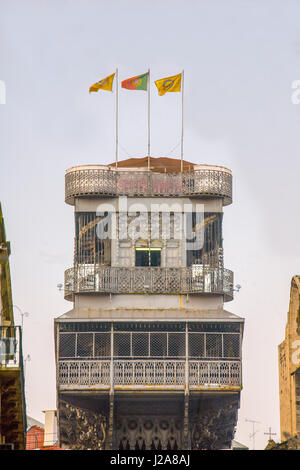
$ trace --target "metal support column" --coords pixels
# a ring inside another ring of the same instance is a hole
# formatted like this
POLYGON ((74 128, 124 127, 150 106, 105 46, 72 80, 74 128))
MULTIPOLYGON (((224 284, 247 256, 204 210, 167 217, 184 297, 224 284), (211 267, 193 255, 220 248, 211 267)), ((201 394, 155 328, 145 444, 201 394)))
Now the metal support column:
POLYGON ((113 329, 113 322, 111 325, 111 352, 110 373, 110 383, 109 402, 109 406, 108 427, 108 450, 113 450, 113 433, 114 411, 114 377, 113 358, 114 346, 113 342, 114 338, 113 329))
POLYGON ((189 352, 188 347, 188 323, 186 323, 186 337, 185 346, 186 350, 185 371, 185 383, 184 406, 184 415, 183 438, 183 446, 184 450, 190 450, 189 427, 189 373, 189 367, 188 356, 189 352))

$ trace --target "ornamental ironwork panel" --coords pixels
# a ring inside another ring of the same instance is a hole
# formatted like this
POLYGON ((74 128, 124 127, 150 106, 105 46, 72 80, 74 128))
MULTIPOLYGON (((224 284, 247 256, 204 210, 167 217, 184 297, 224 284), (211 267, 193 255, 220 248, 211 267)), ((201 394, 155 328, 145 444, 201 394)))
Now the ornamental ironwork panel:
POLYGON ((110 361, 97 361, 59 361, 58 374, 58 379, 59 385, 72 387, 74 388, 79 387, 87 387, 101 385, 109 385, 110 381, 110 361))
POLYGON ((190 386, 241 386, 241 365, 240 361, 189 361, 189 382, 190 386))
POLYGON ((119 195, 152 197, 171 196, 175 197, 188 196, 198 196, 222 198, 224 206, 232 203, 232 176, 230 172, 222 169, 199 169, 192 172, 181 174, 166 174, 143 171, 136 172, 132 171, 124 171, 106 170, 94 168, 92 169, 79 169, 67 172, 65 176, 65 199, 67 203, 74 204, 74 198, 78 197, 95 196, 119 196, 119 195))
POLYGON ((173 385, 184 385, 185 377, 185 361, 114 361, 114 385, 118 386, 121 385, 173 385))
POLYGON ((58 364, 58 383, 61 388, 71 388, 76 389, 93 387, 98 388, 110 386, 111 380, 111 367, 113 367, 112 377, 113 381, 112 385, 116 387, 127 386, 125 387, 162 386, 173 386, 183 389, 186 381, 186 367, 188 367, 188 383, 191 388, 204 387, 241 387, 241 361, 198 361, 192 360, 187 363, 183 360, 116 360, 112 363, 109 361, 81 361, 61 360, 58 364))
POLYGON ((120 450, 177 450, 182 448, 182 434, 183 426, 182 419, 169 415, 163 414, 158 417, 150 414, 146 414, 143 416, 118 416, 116 435, 116 448, 120 450))
POLYGON ((71 268, 65 271, 65 299, 72 299, 72 294, 81 292, 106 293, 112 293, 116 294, 127 293, 145 293, 154 294, 160 293, 164 294, 181 293, 199 293, 224 295, 224 300, 229 301, 233 299, 233 272, 223 268, 215 268, 210 266, 200 265, 194 265, 190 267, 182 268, 138 267, 127 268, 123 267, 110 267, 86 264, 76 264, 74 268, 71 268))

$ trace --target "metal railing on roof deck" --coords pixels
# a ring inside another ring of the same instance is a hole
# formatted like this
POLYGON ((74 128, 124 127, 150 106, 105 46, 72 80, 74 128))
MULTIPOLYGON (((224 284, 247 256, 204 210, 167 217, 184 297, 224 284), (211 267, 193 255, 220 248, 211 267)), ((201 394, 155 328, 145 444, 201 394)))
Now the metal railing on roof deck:
POLYGON ((90 168, 86 167, 75 167, 67 171, 65 177, 65 201, 69 204, 74 204, 75 197, 89 197, 118 196, 125 195, 131 197, 137 196, 144 197, 159 197, 163 196, 178 197, 191 196, 222 198, 224 206, 232 203, 232 175, 230 171, 221 167, 215 167, 209 168, 205 166, 201 169, 196 169, 192 172, 179 174, 157 173, 149 171, 119 171, 93 166, 90 168))
POLYGON ((144 267, 113 267, 85 264, 79 264, 65 271, 65 298, 71 301, 75 293, 140 294, 146 293, 151 294, 173 294, 178 293, 185 294, 215 294, 224 295, 224 300, 229 301, 233 299, 233 272, 227 269, 221 268, 216 268, 204 265, 195 265, 190 267, 178 268, 144 267))

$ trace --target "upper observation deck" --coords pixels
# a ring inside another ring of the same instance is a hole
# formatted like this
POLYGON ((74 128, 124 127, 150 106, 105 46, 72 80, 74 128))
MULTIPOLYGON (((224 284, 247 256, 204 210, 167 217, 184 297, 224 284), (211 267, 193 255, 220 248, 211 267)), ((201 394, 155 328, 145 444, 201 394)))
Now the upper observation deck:
POLYGON ((133 158, 118 162, 117 168, 115 163, 107 165, 82 165, 72 167, 66 170, 65 181, 65 199, 66 203, 73 205, 76 198, 85 197, 116 197, 120 196, 137 197, 193 197, 222 199, 224 207, 232 203, 232 171, 222 166, 208 165, 198 165, 183 161, 183 172, 180 171, 181 160, 177 159, 149 157, 149 170, 148 166, 148 157, 143 158, 133 158))

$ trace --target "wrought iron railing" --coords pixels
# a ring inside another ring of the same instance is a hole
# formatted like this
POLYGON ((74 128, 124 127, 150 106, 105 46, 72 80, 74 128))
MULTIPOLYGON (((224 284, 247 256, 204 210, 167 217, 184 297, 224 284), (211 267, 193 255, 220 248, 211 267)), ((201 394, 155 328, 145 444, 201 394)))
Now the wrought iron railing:
POLYGON ((131 196, 152 197, 171 196, 175 197, 186 196, 197 196, 222 198, 224 206, 232 203, 232 174, 228 169, 220 167, 210 167, 204 164, 202 169, 197 169, 192 172, 179 174, 156 173, 149 171, 118 171, 95 166, 75 167, 67 170, 65 177, 65 199, 67 203, 74 204, 74 198, 78 197, 97 196, 115 196, 124 195, 131 196))
POLYGON ((120 294, 124 293, 137 294, 141 293, 156 294, 192 293, 197 294, 201 293, 206 294, 219 294, 224 295, 224 300, 229 301, 233 299, 233 272, 226 269, 200 265, 195 265, 190 267, 180 268, 140 267, 124 268, 126 267, 110 267, 84 264, 80 264, 65 271, 65 299, 72 300, 74 293, 105 293, 120 294))
POLYGON ((23 366, 22 359, 21 327, 8 326, 6 327, 0 325, 0 368, 18 368, 23 366))
POLYGON ((242 382, 241 365, 241 361, 198 361, 194 360, 189 362, 176 360, 116 360, 112 362, 106 360, 90 361, 69 361, 59 361, 58 366, 58 384, 60 389, 109 388, 112 386, 117 389, 124 387, 125 389, 136 388, 154 388, 169 387, 182 389, 187 385, 192 389, 200 389, 211 388, 215 389, 224 388, 241 388, 242 382))
POLYGON ((23 361, 22 338, 22 328, 19 326, 0 326, 0 372, 11 374, 12 369, 17 369, 19 377, 22 406, 23 422, 23 427, 25 431, 27 428, 27 417, 26 413, 25 390, 24 364, 23 361))

